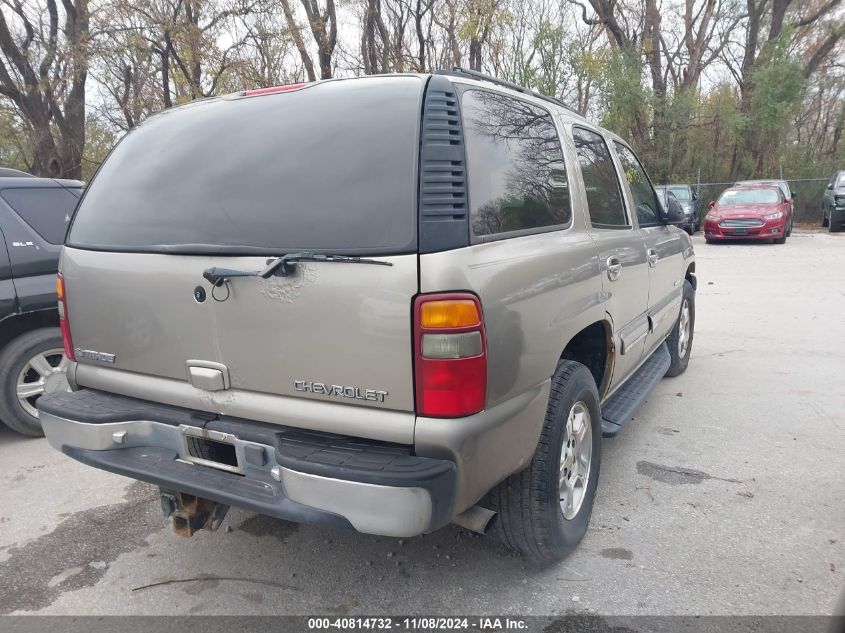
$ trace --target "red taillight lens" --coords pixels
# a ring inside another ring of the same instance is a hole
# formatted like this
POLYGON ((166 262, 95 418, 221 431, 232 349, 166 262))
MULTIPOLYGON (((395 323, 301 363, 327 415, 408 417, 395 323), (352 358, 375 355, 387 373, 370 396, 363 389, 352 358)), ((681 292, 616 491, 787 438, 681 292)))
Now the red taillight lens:
POLYGON ((67 306, 67 297, 63 278, 60 273, 57 278, 57 284, 58 306, 61 335, 62 335, 65 356, 69 360, 75 360, 67 306))
POLYGON ((486 342, 481 305, 477 296, 467 293, 419 295, 415 300, 413 313, 414 323, 416 406, 418 415, 430 417, 461 417, 474 414, 485 408, 487 387, 487 359, 486 342))

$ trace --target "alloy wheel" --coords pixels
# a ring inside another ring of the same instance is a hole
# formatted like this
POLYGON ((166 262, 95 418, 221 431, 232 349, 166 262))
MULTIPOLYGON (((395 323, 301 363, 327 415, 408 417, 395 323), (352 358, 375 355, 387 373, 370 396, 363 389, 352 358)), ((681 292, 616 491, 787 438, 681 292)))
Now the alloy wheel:
POLYGON ((565 519, 572 520, 578 513, 584 500, 589 482, 590 471, 592 456, 592 425, 589 410, 585 403, 581 401, 577 401, 570 410, 567 417, 559 469, 559 492, 560 506, 565 519))
POLYGON ((18 376, 15 389, 20 406, 31 416, 37 418, 38 413, 35 403, 42 394, 70 390, 66 374, 68 363, 62 348, 53 348, 35 354, 23 367, 18 376))
POLYGON ((691 332, 690 311, 689 301, 684 299, 681 310, 679 321, 678 352, 678 356, 681 358, 685 358, 689 345, 689 341, 691 332))

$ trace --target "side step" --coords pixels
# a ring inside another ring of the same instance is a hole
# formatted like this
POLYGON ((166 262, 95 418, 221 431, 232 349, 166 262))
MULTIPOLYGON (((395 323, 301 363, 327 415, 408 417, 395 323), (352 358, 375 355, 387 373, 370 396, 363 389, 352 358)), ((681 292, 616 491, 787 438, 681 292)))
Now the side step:
POLYGON ((665 341, 641 366, 627 382, 602 405, 602 436, 607 437, 614 436, 626 421, 630 420, 666 373, 671 363, 671 358, 665 341))

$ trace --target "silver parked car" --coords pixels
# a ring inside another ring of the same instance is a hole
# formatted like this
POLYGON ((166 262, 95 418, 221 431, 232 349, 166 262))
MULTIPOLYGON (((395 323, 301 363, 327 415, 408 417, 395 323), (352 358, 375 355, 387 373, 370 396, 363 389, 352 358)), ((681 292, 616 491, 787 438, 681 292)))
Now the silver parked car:
POLYGON ((61 261, 60 309, 67 348, 74 354, 67 373, 74 392, 44 396, 37 403, 50 444, 81 462, 158 485, 178 534, 219 526, 230 504, 272 516, 403 538, 429 532, 453 522, 482 533, 493 527, 511 547, 541 561, 560 558, 581 540, 587 529, 599 474, 602 435, 615 435, 663 376, 681 374, 689 362, 695 316, 695 260, 678 201, 664 209, 634 151, 618 136, 595 126, 557 101, 476 73, 459 69, 428 75, 404 75, 328 81, 247 92, 196 102, 150 118, 121 141, 92 181, 77 211, 61 261))

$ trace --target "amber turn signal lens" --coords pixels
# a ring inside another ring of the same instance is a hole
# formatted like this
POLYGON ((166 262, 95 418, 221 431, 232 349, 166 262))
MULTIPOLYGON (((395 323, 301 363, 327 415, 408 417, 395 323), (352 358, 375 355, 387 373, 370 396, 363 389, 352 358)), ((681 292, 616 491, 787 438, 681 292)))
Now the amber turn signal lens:
POLYGON ((57 275, 56 282, 56 290, 58 299, 63 299, 64 293, 63 281, 61 277, 57 275))
POLYGON ((427 301, 421 305, 420 318, 420 325, 425 328, 455 328, 475 326, 480 325, 481 319, 475 302, 471 300, 437 300, 433 301, 427 301))

